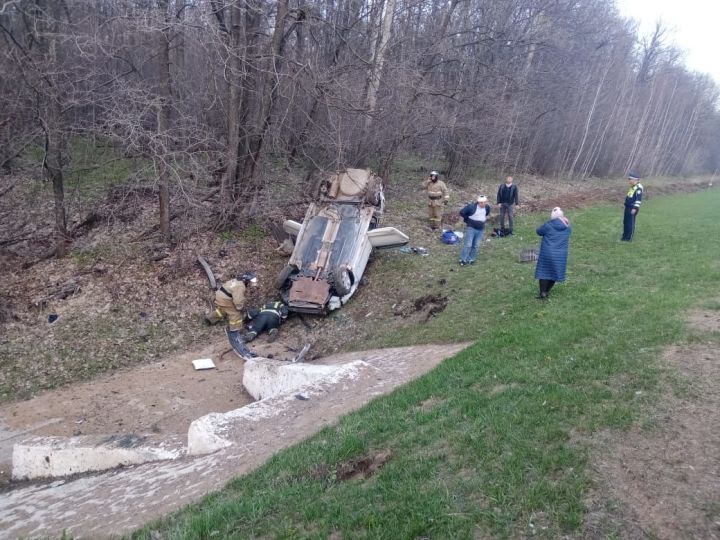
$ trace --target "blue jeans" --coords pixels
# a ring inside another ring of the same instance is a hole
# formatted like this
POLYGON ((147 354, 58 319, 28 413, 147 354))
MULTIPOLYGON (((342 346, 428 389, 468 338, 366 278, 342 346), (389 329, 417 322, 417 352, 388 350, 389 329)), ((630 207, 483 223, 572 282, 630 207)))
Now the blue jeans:
POLYGON ((471 263, 475 262, 478 250, 479 244, 482 240, 484 233, 484 229, 478 229, 468 226, 466 228, 463 240, 463 246, 461 250, 460 257, 460 262, 471 263))

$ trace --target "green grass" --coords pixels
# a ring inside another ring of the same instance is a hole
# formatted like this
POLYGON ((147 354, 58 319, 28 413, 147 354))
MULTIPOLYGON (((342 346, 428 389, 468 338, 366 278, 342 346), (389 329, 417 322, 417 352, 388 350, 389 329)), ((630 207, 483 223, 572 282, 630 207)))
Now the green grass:
POLYGON ((428 293, 442 277, 452 301, 446 310, 426 324, 391 330, 382 329, 357 346, 471 340, 475 343, 427 375, 343 418, 338 425, 276 455, 258 471, 230 483, 224 490, 135 534, 135 538, 154 538, 157 530, 166 538, 325 538, 334 533, 344 538, 452 538, 537 536, 551 538, 579 531, 586 510, 584 500, 591 483, 588 466, 587 436, 600 429, 622 430, 644 421, 644 414, 666 388, 658 358, 661 347, 690 338, 683 319, 686 310, 717 297, 720 284, 720 222, 717 218, 720 190, 648 200, 639 216, 634 243, 620 243, 621 207, 601 206, 569 214, 574 226, 567 283, 557 285, 548 303, 535 300, 534 266, 516 263, 518 248, 536 243, 533 230, 545 217, 528 215, 519 223, 516 237, 484 245, 480 265, 456 268, 457 249, 433 245, 430 258, 388 252, 375 261, 375 272, 428 293), (340 482, 333 473, 339 463, 387 449, 393 457, 372 478, 340 482), (437 404, 428 410, 418 405, 431 397, 437 404))
POLYGON ((476 339, 480 341, 427 376, 345 418, 337 428, 325 430, 306 443, 282 453, 256 473, 232 483, 224 492, 209 498, 201 505, 171 518, 160 527, 170 537, 206 537, 216 530, 221 537, 323 538, 336 530, 347 536, 391 538, 433 537, 512 536, 526 534, 531 514, 542 512, 548 521, 548 538, 577 529, 583 517, 583 496, 588 485, 585 450, 571 435, 609 427, 623 430, 637 420, 649 396, 655 396, 661 371, 654 361, 661 346, 684 338, 683 311, 717 289, 720 273, 712 258, 718 253, 719 226, 713 213, 720 197, 717 191, 649 202, 639 217, 636 243, 619 243, 620 220, 618 208, 600 207, 570 215, 574 223, 568 284, 557 286, 549 303, 538 303, 531 267, 514 262, 518 246, 528 244, 532 218, 521 224, 516 237, 486 247, 483 265, 451 272, 456 254, 449 248, 434 248, 434 256, 426 258, 386 254, 382 272, 406 280, 416 274, 420 286, 444 275, 448 288, 461 292, 444 313, 410 334, 378 333, 376 344, 476 339), (341 483, 312 474, 322 467, 332 471, 337 463, 384 448, 393 449, 393 458, 373 479, 341 483), (432 396, 441 403, 427 413, 416 406, 432 396), (694 239, 696 230, 705 230, 703 243, 694 239), (677 221, 670 228, 665 217, 672 213, 677 221))
MULTIPOLYGON (((108 142, 101 138, 94 140, 89 137, 74 137, 68 140, 64 153, 64 157, 67 161, 63 171, 65 183, 66 196, 70 197, 74 196, 91 200, 100 198, 105 195, 108 189, 128 182, 132 176, 137 174, 149 164, 144 160, 124 157, 121 150, 113 147, 108 142)), ((28 149, 24 156, 24 160, 38 166, 42 164, 44 150, 42 146, 38 145, 28 149)), ((44 189, 39 183, 36 189, 44 189)))
POLYGON ((268 233, 261 225, 253 223, 237 231, 233 230, 222 231, 219 233, 219 237, 222 242, 231 243, 238 240, 247 241, 256 241, 264 238, 268 236, 268 233))

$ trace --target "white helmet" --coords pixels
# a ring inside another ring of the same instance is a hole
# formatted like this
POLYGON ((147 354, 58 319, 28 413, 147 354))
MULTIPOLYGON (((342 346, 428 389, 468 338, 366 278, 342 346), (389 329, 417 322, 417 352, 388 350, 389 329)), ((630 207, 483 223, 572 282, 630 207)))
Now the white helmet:
POLYGON ((439 177, 439 175, 437 171, 433 171, 430 173, 430 177, 437 177, 435 178, 439 177))

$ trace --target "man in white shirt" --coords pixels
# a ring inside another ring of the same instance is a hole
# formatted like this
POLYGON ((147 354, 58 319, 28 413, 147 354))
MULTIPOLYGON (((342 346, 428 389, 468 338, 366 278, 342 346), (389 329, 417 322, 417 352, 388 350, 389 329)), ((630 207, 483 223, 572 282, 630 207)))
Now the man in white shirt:
POLYGON ((483 195, 479 195, 476 201, 468 204, 460 210, 460 215, 466 224, 466 230, 463 240, 463 244, 460 255, 460 265, 463 266, 475 263, 479 245, 482 240, 484 233, 485 224, 491 210, 487 197, 483 195))

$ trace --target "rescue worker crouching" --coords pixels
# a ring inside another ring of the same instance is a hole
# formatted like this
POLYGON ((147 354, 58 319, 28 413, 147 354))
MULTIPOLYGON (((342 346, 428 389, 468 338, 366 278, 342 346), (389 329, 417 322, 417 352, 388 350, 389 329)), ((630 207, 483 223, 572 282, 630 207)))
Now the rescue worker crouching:
POLYGON ((245 341, 249 342, 255 339, 262 331, 267 331, 269 336, 268 341, 273 342, 278 337, 280 324, 288 317, 289 313, 288 307, 282 302, 268 302, 260 308, 249 311, 248 316, 251 322, 247 325, 247 330, 244 337, 245 341))
POLYGON ((449 198, 449 192, 445 183, 439 179, 439 175, 437 171, 432 171, 429 178, 423 184, 423 188, 427 190, 428 199, 428 211, 430 224, 432 231, 437 229, 441 226, 442 212, 442 206, 448 204, 449 198))
POLYGON ((245 293, 247 286, 257 286, 258 279, 254 273, 250 272, 246 272, 242 275, 224 282, 215 292, 214 301, 215 309, 210 315, 206 316, 206 321, 210 324, 217 324, 227 318, 228 326, 228 332, 238 332, 242 329, 244 317, 242 313, 245 302, 245 293))

